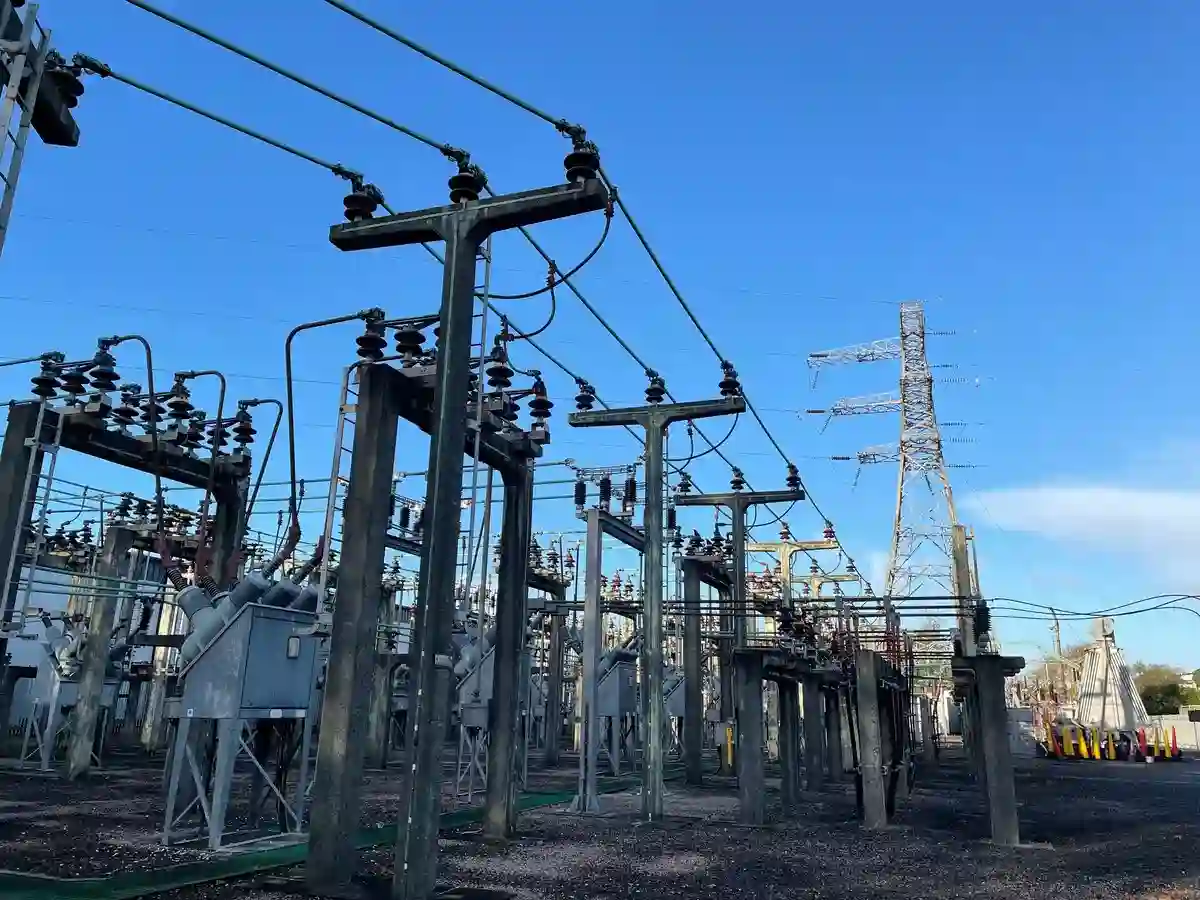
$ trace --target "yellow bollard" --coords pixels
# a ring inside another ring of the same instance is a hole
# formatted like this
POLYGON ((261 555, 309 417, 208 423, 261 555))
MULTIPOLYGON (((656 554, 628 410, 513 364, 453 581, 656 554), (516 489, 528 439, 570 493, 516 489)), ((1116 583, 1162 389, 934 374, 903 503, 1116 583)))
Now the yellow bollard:
POLYGON ((1070 726, 1064 725, 1062 731, 1062 744, 1065 758, 1073 758, 1075 755, 1075 749, 1073 737, 1070 726))
POLYGON ((726 756, 728 767, 732 770, 734 763, 734 738, 732 726, 726 726, 726 756))
POLYGON ((1111 731, 1107 733, 1107 751, 1106 755, 1108 760, 1116 760, 1116 755, 1115 749, 1116 741, 1116 733, 1111 731))
POLYGON ((1086 730, 1081 727, 1078 734, 1079 754, 1081 758, 1086 759, 1090 758, 1089 748, 1087 742, 1086 730))
POLYGON ((1160 727, 1156 727, 1156 756, 1160 759, 1166 759, 1166 754, 1165 735, 1164 730, 1160 727))
POLYGON ((1056 739, 1052 723, 1048 722, 1045 724, 1046 742, 1048 755, 1055 758, 1060 757, 1060 751, 1056 739))

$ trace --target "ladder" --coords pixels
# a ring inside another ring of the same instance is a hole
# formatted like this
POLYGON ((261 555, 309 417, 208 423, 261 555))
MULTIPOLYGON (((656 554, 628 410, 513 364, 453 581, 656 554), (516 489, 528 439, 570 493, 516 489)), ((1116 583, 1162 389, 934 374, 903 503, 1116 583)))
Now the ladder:
MULTIPOLYGON (((38 5, 31 3, 22 21, 20 38, 14 41, 0 40, 0 61, 9 73, 0 108, 0 127, 4 128, 0 147, 0 179, 5 187, 0 202, 0 254, 4 247, 24 155, 30 132, 34 108, 50 49, 50 32, 37 24, 38 5), (20 113, 15 132, 12 124, 19 109, 20 113)), ((0 0, 0 35, 7 33, 11 18, 18 16, 10 0, 0 0)))
POLYGON ((330 551, 334 542, 334 524, 338 514, 344 506, 345 493, 348 487, 350 474, 349 467, 352 456, 358 397, 357 380, 359 369, 357 365, 348 366, 342 380, 336 429, 323 527, 326 549, 320 564, 319 575, 319 596, 325 599, 330 565, 330 551))

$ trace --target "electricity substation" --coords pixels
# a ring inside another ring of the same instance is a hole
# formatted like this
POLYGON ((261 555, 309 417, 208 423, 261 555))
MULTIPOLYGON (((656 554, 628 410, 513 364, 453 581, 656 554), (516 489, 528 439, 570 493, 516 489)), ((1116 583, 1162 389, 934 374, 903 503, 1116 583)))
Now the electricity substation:
MULTIPOLYGON (((441 296, 406 291, 387 308, 331 297, 327 316, 262 336, 285 354, 278 393, 239 397, 199 343, 184 359, 160 353, 149 334, 98 334, 92 342, 58 346, 52 332, 4 367, 28 372, 29 391, 11 398, 0 454, 0 871, 0 897, 279 896, 356 897, 636 896, 636 877, 600 892, 605 875, 557 874, 556 841, 598 841, 615 830, 660 848, 662 860, 695 858, 699 846, 768 844, 835 826, 895 862, 910 822, 962 803, 968 836, 996 853, 1033 852, 1017 790, 1027 761, 1012 684, 1026 660, 1003 651, 981 586, 974 531, 958 518, 935 405, 925 303, 904 301, 877 314, 872 326, 895 337, 807 353, 807 364, 787 379, 828 392, 839 366, 872 362, 884 393, 839 399, 805 413, 835 430, 840 416, 892 416, 894 440, 833 461, 897 467, 885 580, 874 587, 755 404, 755 394, 680 294, 602 163, 600 140, 572 121, 543 113, 337 0, 325 3, 547 122, 564 142, 563 165, 514 193, 495 190, 472 154, 412 130, 143 1, 124 2, 436 150, 450 171, 439 206, 404 209, 364 174, 318 157, 123 74, 104 60, 57 50, 33 3, 0 0, 0 73, 7 80, 0 251, 9 232, 23 157, 31 140, 85 155, 89 104, 108 91, 181 109, 333 174, 346 189, 326 235, 331 257, 422 254, 441 269, 441 296), (712 351, 707 379, 676 385, 625 344, 572 280, 626 223, 712 351), (602 382, 561 361, 542 334, 571 295, 616 339, 644 372, 644 398, 606 402, 602 382), (298 472, 295 382, 318 367, 339 380, 335 431, 321 438, 328 469, 298 472), (547 266, 546 284, 517 296, 491 291, 494 243, 504 232, 524 237, 547 266), (600 241, 576 266, 562 270, 540 242, 539 226, 571 218, 594 225, 600 241), (746 463, 722 448, 738 424, 763 431, 775 457, 751 485, 746 463), (629 457, 619 463, 555 453, 555 436, 626 440, 629 457), (515 323, 507 299, 549 298, 551 320, 538 329, 515 323), (313 331, 337 336, 340 357, 302 355, 313 331), (400 450, 417 446, 428 461, 422 472, 398 473, 400 450), (561 893, 520 893, 523 885, 554 876, 561 893), (57 832, 43 841, 36 828, 53 818, 57 832)), ((752 896, 715 883, 690 896, 752 896)), ((884 885, 890 861, 870 875, 884 885)))

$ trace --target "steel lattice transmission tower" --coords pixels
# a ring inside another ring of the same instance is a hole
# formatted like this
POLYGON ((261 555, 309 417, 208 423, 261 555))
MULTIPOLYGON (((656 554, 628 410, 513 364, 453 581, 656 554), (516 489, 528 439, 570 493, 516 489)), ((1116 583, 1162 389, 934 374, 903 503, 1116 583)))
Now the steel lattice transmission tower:
POLYGON ((896 455, 899 465, 896 508, 885 588, 888 595, 896 597, 924 593, 957 594, 953 561, 953 534, 957 521, 950 482, 947 474, 933 398, 933 378, 927 358, 924 307, 918 302, 900 304, 900 436, 896 455))
MULTIPOLYGON (((901 361, 898 392, 837 400, 828 410, 808 410, 812 413, 827 413, 829 417, 898 412, 901 420, 899 442, 865 448, 856 455, 860 465, 887 462, 899 463, 894 523, 884 593, 888 600, 923 594, 971 598, 979 594, 967 555, 965 530, 958 523, 934 405, 932 370, 927 358, 924 306, 919 301, 900 304, 900 337, 810 354, 807 366, 815 370, 831 365, 855 362, 901 361)), ((970 627, 969 616, 964 614, 971 604, 960 602, 958 626, 965 636, 970 627)))

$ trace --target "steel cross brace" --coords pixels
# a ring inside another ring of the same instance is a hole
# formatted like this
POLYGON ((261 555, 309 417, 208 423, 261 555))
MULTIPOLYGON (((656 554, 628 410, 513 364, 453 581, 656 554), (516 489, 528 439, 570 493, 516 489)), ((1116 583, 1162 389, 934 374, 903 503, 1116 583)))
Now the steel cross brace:
POLYGON ((663 752, 662 739, 665 713, 663 674, 663 524, 664 440, 667 427, 673 422, 737 414, 746 410, 746 401, 740 395, 722 399, 573 413, 568 416, 568 424, 575 427, 641 426, 645 432, 645 462, 646 492, 643 523, 644 541, 644 670, 647 677, 645 739, 645 763, 643 772, 642 811, 647 819, 659 819, 663 814, 663 752))
MULTIPOLYGON (((329 240, 339 250, 352 251, 444 241, 443 289, 439 314, 438 362, 428 423, 431 430, 426 501, 427 515, 420 568, 415 646, 421 651, 413 668, 413 694, 419 698, 408 727, 421 738, 411 741, 412 768, 400 801, 393 895, 398 900, 423 900, 434 892, 437 869, 437 846, 442 768, 441 759, 451 666, 450 646, 463 480, 462 452, 467 435, 467 414, 477 261, 482 244, 494 233, 603 209, 610 199, 606 187, 595 178, 573 183, 331 226, 329 240)), ((322 859, 313 855, 311 842, 307 875, 313 888, 350 874, 322 872, 322 859)))

